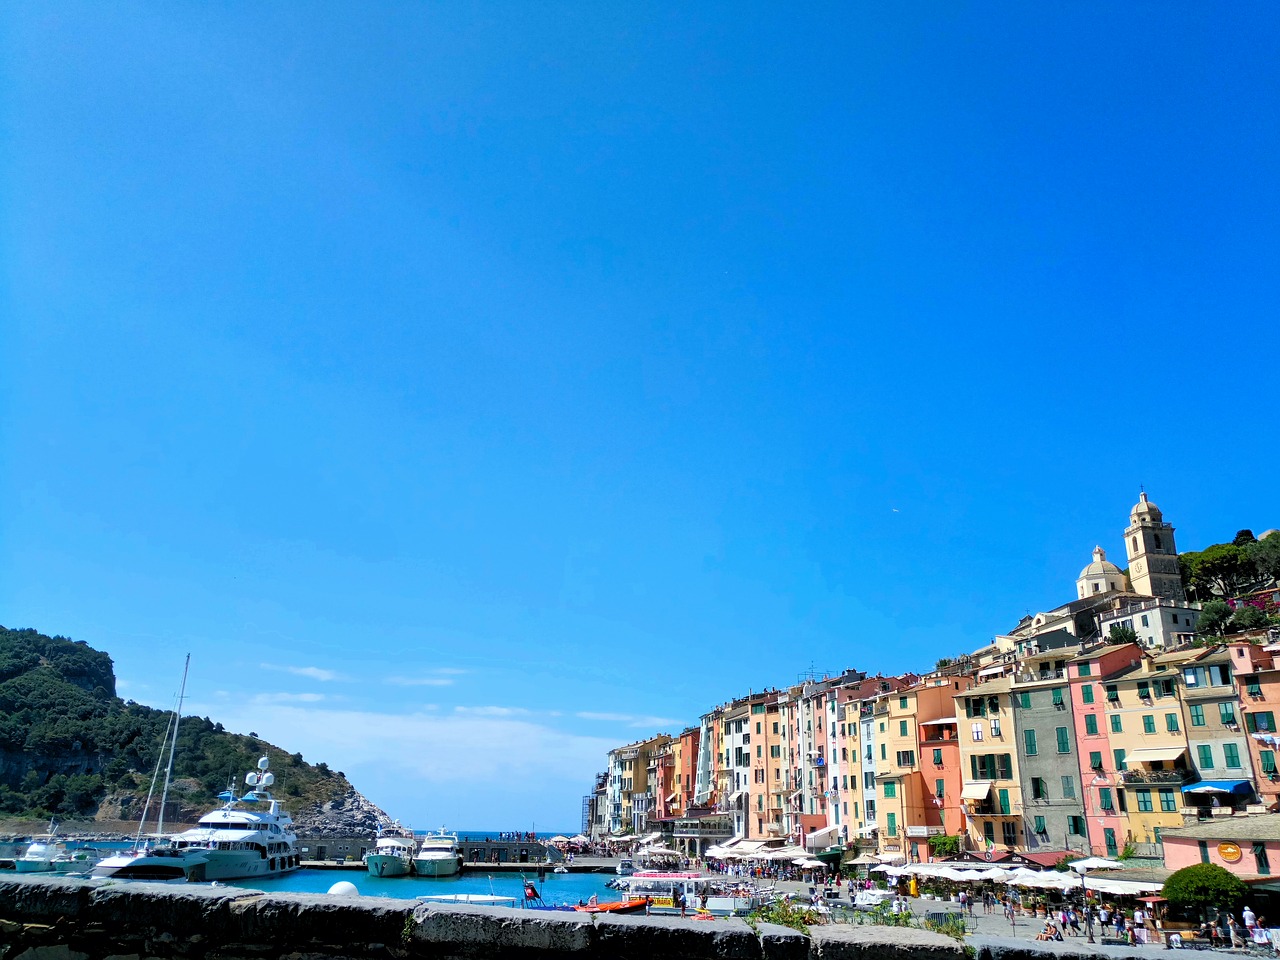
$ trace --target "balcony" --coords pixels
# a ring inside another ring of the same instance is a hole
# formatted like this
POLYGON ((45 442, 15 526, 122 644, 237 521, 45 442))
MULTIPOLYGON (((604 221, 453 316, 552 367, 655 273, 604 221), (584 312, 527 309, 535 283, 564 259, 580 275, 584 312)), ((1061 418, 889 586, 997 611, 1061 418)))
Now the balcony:
POLYGON ((1120 777, 1122 782, 1127 785, 1166 784, 1179 785, 1189 782, 1195 776, 1191 770, 1130 770, 1120 771, 1120 777))

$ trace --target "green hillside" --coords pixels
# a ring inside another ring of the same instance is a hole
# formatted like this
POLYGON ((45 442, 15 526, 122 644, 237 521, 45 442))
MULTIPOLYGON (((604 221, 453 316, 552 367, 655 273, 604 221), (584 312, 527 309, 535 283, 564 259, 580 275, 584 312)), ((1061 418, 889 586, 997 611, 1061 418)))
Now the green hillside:
MULTIPOLYGON (((128 819, 140 813, 169 719, 169 713, 116 697, 112 659, 107 654, 63 637, 49 637, 31 629, 16 630, 0 627, 0 816, 29 817, 92 818, 109 809, 113 818, 128 819)), ((205 812, 232 777, 238 782, 266 751, 279 773, 280 797, 293 812, 342 797, 352 789, 344 776, 253 737, 229 732, 208 718, 184 717, 180 724, 171 796, 178 799, 169 815, 205 812)))

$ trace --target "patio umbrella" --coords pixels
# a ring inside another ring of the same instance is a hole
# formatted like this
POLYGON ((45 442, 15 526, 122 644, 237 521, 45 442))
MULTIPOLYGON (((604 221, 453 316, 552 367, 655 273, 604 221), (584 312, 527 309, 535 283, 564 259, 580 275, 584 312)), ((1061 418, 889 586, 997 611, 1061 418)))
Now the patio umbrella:
POLYGON ((875 858, 865 854, 863 854, 848 862, 852 865, 874 865, 880 863, 875 858))
POLYGON ((569 838, 561 835, 558 835, 550 838, 549 842, 553 844, 567 843, 570 842, 569 838))
POLYGON ((1067 865, 1073 870, 1079 872, 1094 870, 1120 869, 1124 866, 1121 862, 1114 860, 1096 857, 1090 857, 1084 859, 1072 861, 1067 865))

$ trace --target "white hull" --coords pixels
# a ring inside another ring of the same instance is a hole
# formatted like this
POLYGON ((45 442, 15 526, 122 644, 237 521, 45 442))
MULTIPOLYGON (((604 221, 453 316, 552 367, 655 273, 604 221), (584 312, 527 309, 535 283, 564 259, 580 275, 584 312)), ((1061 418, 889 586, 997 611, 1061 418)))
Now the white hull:
POLYGON ((46 859, 24 859, 20 858, 15 861, 15 868, 18 873, 27 873, 54 872, 53 861, 46 859))
POLYGON ((389 878, 409 875, 412 870, 413 860, 408 856, 401 856, 390 854, 368 854, 366 858, 366 864, 369 874, 376 877, 389 878))
POLYGON ((297 858, 287 856, 263 857, 254 852, 209 850, 197 848, 183 850, 157 850, 139 854, 110 857, 99 862, 91 871, 91 876, 119 879, 150 880, 183 880, 197 882, 271 878, 285 875, 298 869, 297 858))
POLYGON ((427 877, 445 877, 457 874, 461 868, 457 855, 445 854, 426 857, 420 856, 414 860, 414 869, 418 876, 427 877))

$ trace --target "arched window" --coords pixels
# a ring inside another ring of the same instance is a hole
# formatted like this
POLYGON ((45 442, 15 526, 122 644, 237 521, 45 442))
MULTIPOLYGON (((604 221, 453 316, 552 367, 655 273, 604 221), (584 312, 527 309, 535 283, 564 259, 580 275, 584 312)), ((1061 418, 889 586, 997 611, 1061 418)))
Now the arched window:
POLYGON ((1132 549, 1135 554, 1139 551, 1138 541, 1135 535, 1132 539, 1132 549))
POLYGON ((1161 538, 1159 534, 1154 534, 1154 544, 1157 550, 1162 549, 1162 543, 1161 538))

